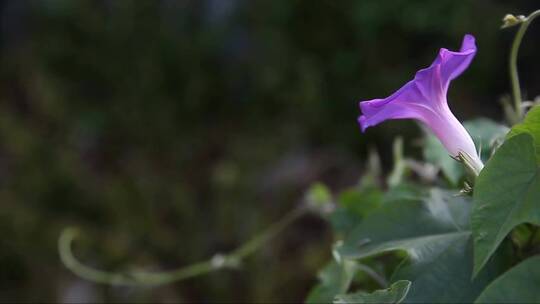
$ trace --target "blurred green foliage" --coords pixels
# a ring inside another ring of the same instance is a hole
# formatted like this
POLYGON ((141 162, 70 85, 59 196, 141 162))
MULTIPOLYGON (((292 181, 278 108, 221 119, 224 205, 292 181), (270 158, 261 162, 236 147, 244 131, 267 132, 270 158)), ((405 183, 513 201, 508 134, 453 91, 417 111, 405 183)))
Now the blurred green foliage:
MULTIPOLYGON (((336 190, 355 184, 362 171, 368 141, 377 145, 386 169, 391 161, 390 145, 397 130, 413 139, 420 132, 412 122, 388 123, 361 136, 356 124, 357 100, 385 96, 433 59, 439 46, 457 47, 463 34, 470 32, 478 38, 479 52, 470 70, 454 83, 448 99, 461 120, 477 114, 500 118, 499 97, 508 92, 506 62, 512 31, 499 32, 500 19, 506 12, 523 13, 531 10, 536 1, 515 1, 511 5, 502 1, 414 1, 186 0, 178 1, 2 0, 0 10, 0 301, 243 301, 301 301, 316 281, 316 272, 329 258, 330 233, 324 222, 314 216, 304 218, 237 271, 227 271, 155 289, 110 288, 80 281, 60 264, 55 246, 60 230, 69 224, 79 226, 87 235, 75 249, 82 260, 99 268, 118 270, 136 266, 150 270, 171 269, 236 247, 299 203, 307 184, 320 179, 336 190)), ((521 51, 523 87, 538 93, 540 65, 532 61, 535 39, 526 39, 521 51)), ((409 154, 420 155, 420 147, 407 140, 409 154)), ((534 37, 539 28, 533 26, 529 37, 534 37)))

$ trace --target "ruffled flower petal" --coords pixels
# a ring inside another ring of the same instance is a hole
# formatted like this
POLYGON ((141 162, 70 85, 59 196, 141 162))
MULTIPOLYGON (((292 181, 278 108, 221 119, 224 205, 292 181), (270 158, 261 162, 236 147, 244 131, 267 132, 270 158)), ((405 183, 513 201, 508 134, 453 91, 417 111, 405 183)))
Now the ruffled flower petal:
POLYGON ((457 156, 461 153, 465 153, 475 160, 478 166, 483 166, 478 156, 473 142, 469 134, 455 117, 448 107, 446 95, 450 82, 464 72, 470 64, 476 53, 475 38, 471 35, 465 35, 460 51, 450 51, 442 47, 433 63, 427 68, 418 71, 414 78, 393 94, 386 98, 361 101, 360 106, 362 112, 359 121, 362 131, 389 119, 416 119, 432 130, 452 156, 457 156))

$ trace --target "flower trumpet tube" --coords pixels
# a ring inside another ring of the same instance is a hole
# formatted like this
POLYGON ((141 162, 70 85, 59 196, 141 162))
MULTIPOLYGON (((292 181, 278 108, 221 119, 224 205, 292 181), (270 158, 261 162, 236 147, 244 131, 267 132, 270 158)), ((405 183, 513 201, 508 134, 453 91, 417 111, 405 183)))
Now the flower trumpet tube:
POLYGON ((407 83, 392 95, 386 98, 361 101, 360 106, 362 114, 358 119, 363 133, 367 128, 391 119, 416 119, 429 128, 438 138, 451 156, 463 162, 477 174, 483 168, 483 164, 477 152, 473 141, 470 135, 450 110, 447 101, 447 93, 450 82, 466 70, 476 54, 475 38, 471 35, 465 35, 460 51, 451 51, 444 48, 440 49, 438 56, 430 66, 417 72, 413 80, 407 83))

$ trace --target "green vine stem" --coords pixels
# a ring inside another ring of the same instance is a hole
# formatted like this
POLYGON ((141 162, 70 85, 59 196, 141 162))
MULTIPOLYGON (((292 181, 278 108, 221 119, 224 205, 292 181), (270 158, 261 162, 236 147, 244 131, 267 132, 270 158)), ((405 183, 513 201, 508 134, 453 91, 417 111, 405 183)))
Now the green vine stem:
POLYGON ((527 29, 530 24, 536 17, 540 16, 540 10, 536 10, 527 17, 523 17, 519 19, 520 27, 516 35, 512 44, 509 63, 509 67, 511 82, 514 105, 515 117, 513 123, 517 123, 522 119, 524 111, 522 105, 523 101, 522 98, 517 66, 517 60, 519 48, 521 44, 524 35, 527 29))
POLYGON ((150 272, 138 271, 126 273, 117 273, 99 270, 93 268, 85 265, 78 260, 74 255, 72 249, 72 244, 80 233, 78 229, 72 227, 64 229, 59 237, 58 248, 61 260, 64 265, 75 274, 82 278, 93 282, 111 285, 134 286, 144 286, 161 285, 179 281, 210 273, 211 272, 227 268, 237 268, 245 258, 254 253, 270 240, 281 232, 290 224, 303 215, 307 213, 308 208, 305 204, 295 209, 294 209, 261 233, 229 254, 224 255, 220 254, 216 254, 209 260, 193 264, 174 270, 154 273, 150 272))
POLYGON ((388 287, 388 281, 382 276, 378 274, 378 273, 368 266, 363 264, 358 264, 357 266, 360 271, 362 271, 368 275, 383 289, 388 287))

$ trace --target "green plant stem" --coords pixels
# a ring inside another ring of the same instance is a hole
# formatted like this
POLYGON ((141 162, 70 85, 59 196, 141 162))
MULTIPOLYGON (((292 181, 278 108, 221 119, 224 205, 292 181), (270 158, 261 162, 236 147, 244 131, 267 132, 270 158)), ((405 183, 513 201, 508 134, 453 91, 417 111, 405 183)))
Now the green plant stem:
POLYGON ((387 180, 387 183, 392 187, 399 185, 402 181, 405 173, 406 168, 406 164, 404 160, 403 153, 403 137, 397 137, 393 143, 393 157, 394 167, 387 180))
POLYGON ((357 266, 359 270, 363 271, 364 272, 371 277, 374 281, 378 283, 381 288, 386 288, 388 287, 388 283, 386 279, 380 275, 375 271, 371 268, 366 265, 362 264, 358 264, 357 266))
POLYGON ((530 24, 536 17, 540 16, 540 10, 537 10, 529 15, 521 24, 512 44, 509 63, 509 68, 512 88, 513 98, 514 103, 515 117, 513 123, 520 122, 523 116, 522 98, 517 66, 517 60, 519 48, 521 44, 524 35, 527 29, 530 24))
POLYGON ((225 268, 234 268, 238 266, 243 259, 254 253, 270 240, 286 228, 291 223, 306 213, 308 209, 304 204, 288 213, 282 218, 267 229, 228 255, 222 255, 218 254, 206 261, 192 264, 175 270, 169 271, 151 273, 151 272, 136 271, 128 273, 117 273, 98 270, 83 264, 74 256, 72 249, 72 243, 79 234, 78 228, 67 228, 62 231, 58 244, 58 248, 61 260, 66 267, 81 278, 94 282, 111 285, 134 286, 146 286, 166 284, 202 275, 225 268))

